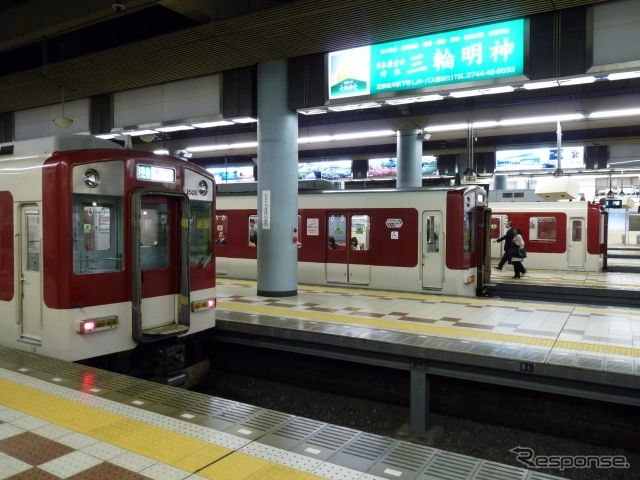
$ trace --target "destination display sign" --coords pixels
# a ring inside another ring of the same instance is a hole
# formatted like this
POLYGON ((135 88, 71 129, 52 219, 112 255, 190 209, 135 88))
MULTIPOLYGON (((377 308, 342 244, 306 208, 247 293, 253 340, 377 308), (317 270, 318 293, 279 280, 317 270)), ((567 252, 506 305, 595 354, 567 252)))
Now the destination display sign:
POLYGON ((336 99, 426 88, 465 82, 482 81, 524 74, 525 40, 525 19, 519 19, 493 24, 384 43, 329 53, 328 74, 329 99, 336 99))

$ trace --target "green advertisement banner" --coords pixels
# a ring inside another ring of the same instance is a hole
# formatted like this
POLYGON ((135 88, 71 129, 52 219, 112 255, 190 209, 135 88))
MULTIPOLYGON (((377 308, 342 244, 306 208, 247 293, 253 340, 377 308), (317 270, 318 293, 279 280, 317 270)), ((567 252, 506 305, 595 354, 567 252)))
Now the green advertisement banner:
POLYGON ((333 99, 427 88, 456 83, 482 81, 524 74, 525 37, 524 18, 499 23, 373 45, 329 53, 329 98, 333 99))

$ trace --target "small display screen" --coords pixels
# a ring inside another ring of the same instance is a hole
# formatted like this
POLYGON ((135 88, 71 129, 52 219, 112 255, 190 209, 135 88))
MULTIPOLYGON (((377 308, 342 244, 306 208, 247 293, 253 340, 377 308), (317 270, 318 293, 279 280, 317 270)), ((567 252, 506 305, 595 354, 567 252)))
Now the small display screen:
POLYGON ((159 167, 140 164, 137 167, 136 177, 138 180, 168 183, 174 183, 176 178, 175 169, 171 168, 159 167))
POLYGON ((605 202, 605 207, 608 208, 622 208, 622 200, 618 199, 607 199, 605 202))

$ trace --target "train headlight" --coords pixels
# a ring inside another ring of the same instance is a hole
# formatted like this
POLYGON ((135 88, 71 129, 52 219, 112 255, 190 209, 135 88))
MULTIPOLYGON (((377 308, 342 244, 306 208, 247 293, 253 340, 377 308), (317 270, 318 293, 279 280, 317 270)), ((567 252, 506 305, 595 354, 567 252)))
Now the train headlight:
POLYGON ((96 170, 92 169, 88 169, 83 175, 82 179, 86 186, 90 188, 94 188, 98 186, 101 180, 99 174, 96 170))
POLYGON ((108 330, 116 328, 119 324, 118 315, 112 315, 103 317, 81 320, 79 325, 78 334, 87 334, 94 333, 99 331, 108 330))
POLYGON ((211 298, 207 299, 201 300, 191 302, 191 312, 197 312, 205 310, 212 309, 216 307, 216 298, 211 298))

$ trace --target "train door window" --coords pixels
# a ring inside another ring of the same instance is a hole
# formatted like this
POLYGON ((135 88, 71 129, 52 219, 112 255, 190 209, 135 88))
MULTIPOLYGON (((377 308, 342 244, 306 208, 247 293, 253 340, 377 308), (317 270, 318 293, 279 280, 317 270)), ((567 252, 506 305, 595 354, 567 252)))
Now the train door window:
POLYGON ((248 221, 248 245, 252 247, 257 247, 257 235, 258 215, 250 215, 248 221))
POLYGON ((571 225, 571 233, 572 241, 575 242, 580 242, 582 241, 583 231, 583 224, 582 220, 576 219, 577 220, 572 220, 571 225))
POLYGON ((425 233, 425 237, 424 239, 427 253, 435 253, 439 252, 439 239, 438 232, 440 232, 440 216, 430 215, 426 217, 425 233))
POLYGON ((215 235, 216 241, 216 246, 223 246, 228 245, 229 240, 228 235, 228 215, 216 215, 215 235))
POLYGON ((141 266, 143 270, 147 270, 164 268, 169 265, 169 219, 168 205, 165 199, 154 198, 153 203, 143 200, 142 207, 140 213, 140 252, 141 266))
POLYGON ((343 215, 330 215, 328 218, 328 236, 327 240, 330 249, 344 249, 346 246, 346 217, 343 215))
POLYGON ((210 261, 212 256, 212 231, 211 226, 212 210, 212 206, 211 202, 203 201, 192 201, 190 207, 190 263, 193 265, 204 265, 210 261))
POLYGON ((123 224, 121 198, 101 197, 90 195, 75 195, 73 207, 73 251, 74 273, 79 274, 100 273, 118 271, 123 269, 122 254, 123 247, 122 230, 123 224))
POLYGON ((352 250, 365 251, 369 250, 370 224, 370 217, 367 215, 352 215, 351 218, 350 247, 352 250))
POLYGON ((533 241, 550 242, 555 242, 557 238, 557 222, 555 217, 539 217, 535 216, 530 218, 529 223, 529 240, 533 241))

